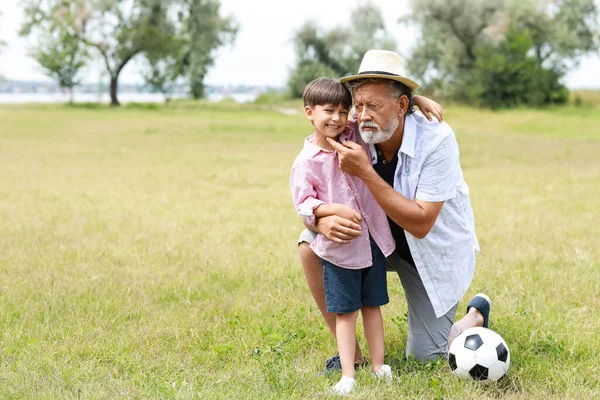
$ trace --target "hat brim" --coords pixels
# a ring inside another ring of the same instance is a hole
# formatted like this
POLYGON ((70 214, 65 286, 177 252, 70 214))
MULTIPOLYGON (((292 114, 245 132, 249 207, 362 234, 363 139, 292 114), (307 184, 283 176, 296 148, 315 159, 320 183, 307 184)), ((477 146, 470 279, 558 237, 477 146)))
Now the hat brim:
POLYGON ((343 83, 355 80, 367 78, 377 78, 381 79, 394 80, 404 84, 412 90, 419 89, 420 85, 414 81, 410 79, 405 77, 385 74, 371 74, 365 73, 367 74, 361 74, 344 77, 339 80, 343 83))

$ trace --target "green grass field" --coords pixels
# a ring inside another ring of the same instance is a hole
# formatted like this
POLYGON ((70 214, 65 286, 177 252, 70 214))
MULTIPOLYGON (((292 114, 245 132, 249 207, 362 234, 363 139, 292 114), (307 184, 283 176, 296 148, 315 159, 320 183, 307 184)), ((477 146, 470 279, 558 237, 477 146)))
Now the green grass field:
MULTIPOLYGON (((327 358, 335 352, 335 344, 309 294, 296 253, 296 239, 302 225, 293 208, 288 185, 290 167, 311 127, 302 115, 287 115, 255 105, 177 103, 156 109, 71 108, 60 106, 0 106, 0 398, 19 399, 222 399, 325 398, 339 376, 316 376, 327 358)), ((470 186, 480 248, 475 279, 459 308, 463 313, 469 296, 483 290, 493 299, 491 326, 510 346, 512 361, 507 379, 487 386, 455 379, 445 362, 422 364, 405 360, 406 304, 398 277, 389 275, 390 304, 383 308, 386 333, 386 360, 397 374, 393 386, 377 382, 366 369, 359 371, 356 398, 533 399, 598 398, 600 394, 600 142, 600 108, 488 111, 448 106, 444 116, 457 133, 465 177, 470 186)))

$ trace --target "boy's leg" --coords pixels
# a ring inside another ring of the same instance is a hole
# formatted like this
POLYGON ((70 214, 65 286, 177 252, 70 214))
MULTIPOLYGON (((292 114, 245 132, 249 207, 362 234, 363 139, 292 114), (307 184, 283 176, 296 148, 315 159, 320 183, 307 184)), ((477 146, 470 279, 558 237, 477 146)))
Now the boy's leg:
POLYGON ((365 335, 369 349, 372 367, 374 371, 378 371, 384 363, 384 355, 385 351, 384 342, 384 331, 381 310, 379 306, 364 306, 361 310, 363 321, 365 335))
POLYGON ((301 261, 308 286, 313 297, 330 330, 335 338, 336 330, 336 314, 326 312, 326 305, 323 278, 323 267, 320 259, 310 248, 308 242, 303 242, 298 245, 298 250, 301 261))
POLYGON ((361 293, 361 297, 363 306, 361 310, 363 319, 365 335, 369 348, 373 371, 378 372, 384 363, 384 355, 385 351, 384 340, 384 330, 381 311, 381 307, 389 302, 389 297, 387 291, 387 282, 386 259, 374 240, 370 238, 373 263, 371 267, 362 270, 361 293))
POLYGON ((342 367, 342 375, 353 378, 355 377, 354 358, 355 360, 355 344, 357 340, 356 335, 356 324, 358 311, 345 314, 337 314, 336 319, 337 345, 342 367))
MULTIPOLYGON (((334 337, 336 336, 336 314, 327 312, 326 305, 323 278, 323 267, 320 258, 310 249, 309 244, 305 241, 301 241, 298 246, 298 250, 302 265, 309 289, 318 307, 334 337)), ((355 341, 355 362, 362 363, 364 360, 359 343, 355 341)), ((309 241, 311 235, 307 235, 308 230, 301 235, 301 240, 305 235, 309 241)))

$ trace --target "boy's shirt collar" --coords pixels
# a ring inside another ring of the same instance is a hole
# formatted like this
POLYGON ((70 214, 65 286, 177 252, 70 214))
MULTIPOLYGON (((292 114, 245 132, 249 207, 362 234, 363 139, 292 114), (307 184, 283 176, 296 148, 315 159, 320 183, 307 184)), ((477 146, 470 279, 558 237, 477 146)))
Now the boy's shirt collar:
MULTIPOLYGON (((315 136, 315 132, 305 139, 304 148, 309 154, 310 156, 314 156, 320 152, 332 153, 336 152, 333 150, 326 150, 320 147, 313 144, 313 142, 315 136)), ((348 140, 352 138, 352 132, 347 128, 339 134, 338 141, 343 142, 348 140)))

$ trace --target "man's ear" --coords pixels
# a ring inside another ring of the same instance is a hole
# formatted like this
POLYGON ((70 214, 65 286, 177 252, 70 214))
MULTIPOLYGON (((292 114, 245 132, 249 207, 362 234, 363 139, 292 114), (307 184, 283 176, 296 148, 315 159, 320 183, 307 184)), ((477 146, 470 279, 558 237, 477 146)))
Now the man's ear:
POLYGON ((408 98, 406 95, 402 95, 397 99, 397 103, 399 107, 399 116, 402 117, 406 114, 408 107, 409 103, 408 98))

